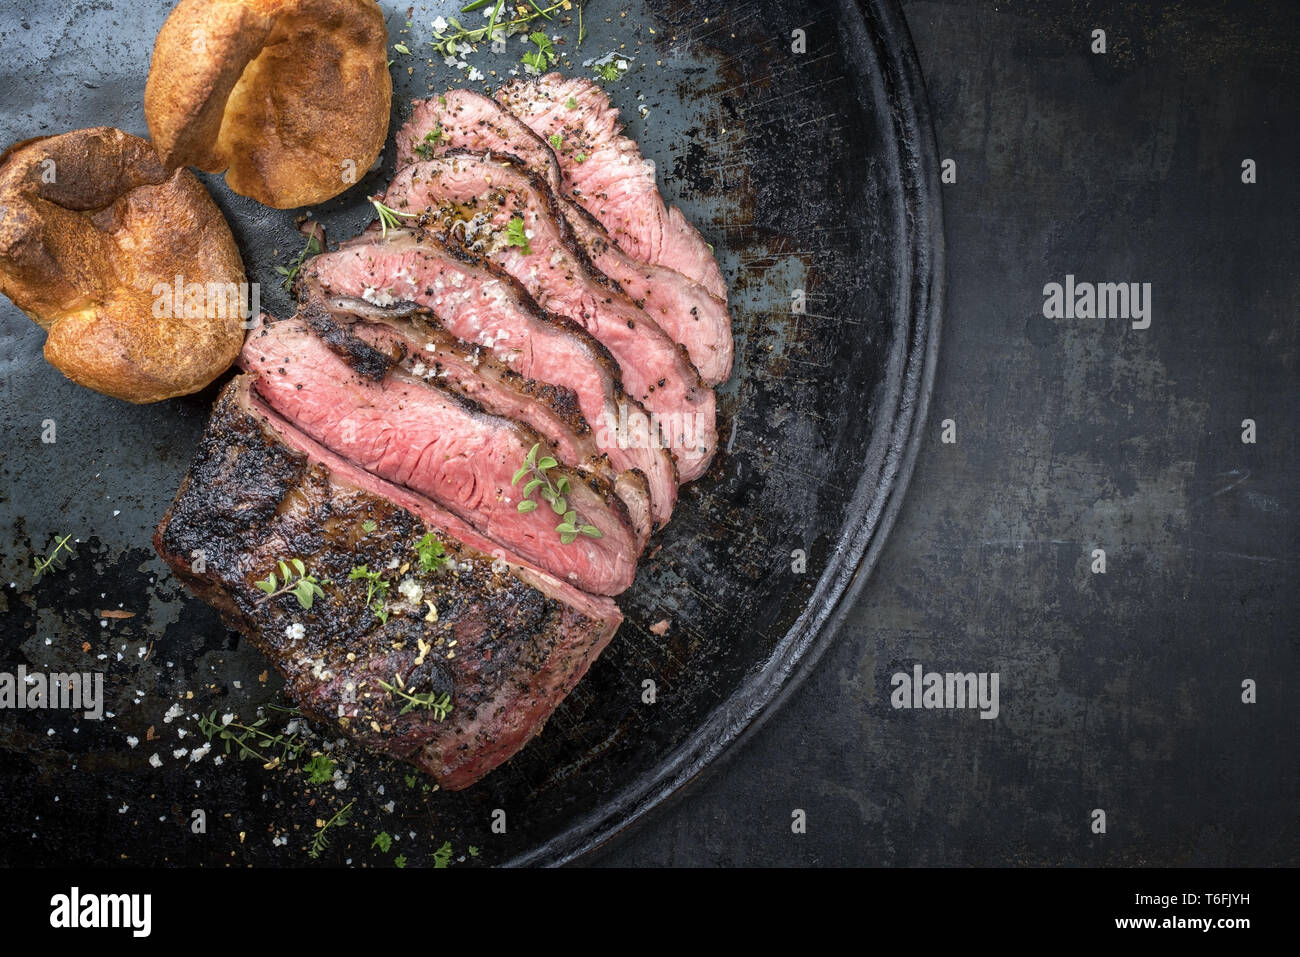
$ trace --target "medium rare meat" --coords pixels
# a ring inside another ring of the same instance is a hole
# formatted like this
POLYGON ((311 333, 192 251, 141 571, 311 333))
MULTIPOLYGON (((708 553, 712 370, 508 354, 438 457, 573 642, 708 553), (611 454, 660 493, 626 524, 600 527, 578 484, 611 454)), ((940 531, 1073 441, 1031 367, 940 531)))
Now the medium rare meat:
POLYGON ((311 281, 308 296, 324 303, 328 308, 302 310, 314 332, 352 362, 356 341, 388 358, 410 375, 437 383, 481 405, 486 411, 514 419, 533 429, 549 443, 553 457, 583 473, 596 473, 613 486, 624 501, 642 546, 651 532, 648 486, 639 470, 615 474, 596 444, 594 432, 582 415, 576 394, 569 388, 528 379, 499 361, 490 350, 457 338, 440 325, 429 310, 412 303, 383 307, 349 297, 325 298, 319 291, 319 282, 311 281))
POLYGON ((622 127, 605 91, 585 77, 566 78, 554 72, 534 80, 513 80, 497 92, 498 101, 546 140, 558 135, 560 144, 556 152, 560 164, 564 190, 586 207, 624 249, 636 259, 670 268, 700 283, 714 296, 726 300, 726 286, 711 248, 677 208, 666 206, 656 186, 654 166, 645 160, 634 141, 621 135, 622 127))
POLYGON ((715 399, 685 354, 648 315, 625 297, 580 251, 552 193, 540 179, 515 162, 500 162, 473 154, 458 154, 404 167, 391 182, 384 203, 397 210, 429 211, 423 222, 490 258, 521 282, 542 307, 565 315, 581 324, 616 357, 627 390, 653 413, 647 436, 619 435, 620 444, 664 443, 675 453, 682 482, 703 475, 716 448, 715 399))
POLYGON ((651 517, 658 527, 668 522, 678 493, 675 465, 667 450, 649 442, 619 442, 621 436, 640 434, 650 419, 642 406, 624 394, 617 364, 607 350, 575 322, 540 309, 519 283, 502 270, 428 234, 390 229, 386 237, 371 236, 310 260, 303 269, 307 280, 328 294, 361 297, 378 306, 400 308, 402 303, 413 302, 431 309, 442 327, 462 340, 480 345, 524 377, 573 389, 582 414, 595 431, 594 440, 620 477, 616 488, 635 519, 640 512, 640 485, 633 476, 643 474, 649 488, 651 517))
POLYGON ((288 694, 307 715, 336 725, 368 748, 415 765, 450 790, 465 788, 510 758, 535 736, 614 634, 622 618, 612 601, 584 594, 542 572, 485 554, 436 518, 451 519, 430 503, 358 471, 307 440, 250 396, 248 376, 240 376, 222 391, 187 477, 155 534, 155 547, 176 573, 267 656, 284 677, 288 694), (253 585, 295 558, 321 583, 322 594, 305 610, 290 593, 269 597, 253 585), (382 602, 369 595, 371 582, 351 574, 358 567, 381 571, 385 585, 382 602), (440 567, 428 571, 418 556, 434 542, 444 550, 440 567))
POLYGON ((665 267, 635 259, 618 246, 586 208, 564 196, 560 168, 551 145, 496 101, 471 90, 461 89, 415 103, 411 118, 397 135, 399 167, 458 149, 517 156, 561 197, 561 209, 582 248, 597 268, 619 284, 676 343, 684 346, 706 384, 716 385, 730 376, 734 347, 726 303, 686 276, 665 267))
POLYGON ((613 595, 625 590, 634 578, 640 545, 625 505, 597 475, 583 475, 554 461, 547 447, 533 453, 537 468, 524 467, 541 436, 513 420, 494 415, 447 389, 396 369, 382 370, 383 355, 359 341, 346 359, 311 331, 308 321, 292 319, 267 324, 250 334, 240 358, 241 366, 258 375, 253 387, 259 397, 308 436, 369 472, 434 500, 496 542, 556 576, 594 594, 613 595), (520 511, 518 506, 530 497, 532 511, 520 511), (521 470, 527 474, 515 484, 511 479, 521 470), (549 488, 555 507, 543 500, 549 488), (538 487, 524 491, 535 477, 538 487))

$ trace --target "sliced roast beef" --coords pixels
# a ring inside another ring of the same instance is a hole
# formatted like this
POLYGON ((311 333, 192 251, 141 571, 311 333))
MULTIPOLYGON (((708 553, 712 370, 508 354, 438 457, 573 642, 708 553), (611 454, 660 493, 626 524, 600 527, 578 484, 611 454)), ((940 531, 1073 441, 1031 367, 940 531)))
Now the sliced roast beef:
MULTIPOLYGON (((671 269, 631 258, 608 234, 590 212, 569 198, 561 198, 561 208, 579 243, 597 269, 609 276, 677 343, 684 346, 706 384, 715 385, 729 377, 733 355, 733 343, 726 303, 708 292, 702 285, 671 269)), ((558 195, 562 190, 560 168, 552 147, 518 118, 495 101, 474 91, 461 89, 414 104, 412 117, 397 135, 399 167, 461 148, 486 153, 514 155, 539 174, 558 195)))
POLYGON ((656 186, 655 169, 641 155, 636 143, 622 135, 617 113, 603 89, 584 77, 566 78, 555 72, 534 80, 515 80, 503 86, 496 98, 546 141, 555 136, 564 189, 586 207, 614 238, 635 259, 664 266, 698 282, 717 298, 726 299, 726 285, 710 247, 677 208, 666 206, 656 186))
POLYGON ((678 484, 674 463, 666 450, 653 443, 618 442, 620 436, 638 433, 650 419, 641 405, 624 394, 618 366, 606 349, 575 322, 541 310, 519 283, 502 270, 430 235, 406 230, 389 230, 386 237, 370 236, 310 260, 304 268, 307 283, 316 283, 326 294, 357 297, 386 308, 414 302, 431 310, 444 330, 464 340, 481 346, 523 377, 572 389, 580 410, 593 429, 595 442, 619 475, 616 488, 636 521, 645 511, 645 492, 637 475, 648 481, 650 517, 660 526, 668 521, 675 502, 678 484))
POLYGON ((630 586, 641 546, 625 505, 600 477, 557 464, 538 434, 512 419, 488 413, 480 406, 447 389, 394 368, 378 378, 368 373, 378 365, 340 356, 312 332, 308 321, 292 319, 265 324, 248 338, 239 363, 258 376, 253 386, 259 397, 308 436, 369 472, 435 500, 491 539, 551 573, 595 594, 614 595, 630 586))
POLYGON ((308 440, 250 395, 248 376, 237 377, 220 396, 187 477, 155 534, 155 546, 174 571, 265 654, 286 679, 287 693, 308 716, 337 725, 368 748, 418 766, 449 790, 465 788, 504 762, 533 738, 611 638, 622 618, 612 600, 590 596, 538 570, 490 556, 483 541, 432 504, 357 470, 308 440), (320 593, 307 609, 290 593, 267 594, 253 584, 274 574, 283 587, 279 563, 296 561, 319 583, 320 593))
POLYGON ((384 203, 400 211, 427 211, 424 223, 496 262, 521 282, 542 308, 561 313, 581 324, 616 357, 627 390, 653 413, 645 435, 619 434, 620 444, 666 443, 675 455, 683 482, 703 474, 716 448, 715 400, 711 389, 703 383, 685 353, 607 277, 594 268, 578 246, 551 190, 535 175, 516 162, 501 162, 476 154, 457 154, 412 165, 400 170, 389 187, 384 203))
MULTIPOLYGON (((614 487, 627 508, 641 548, 652 531, 648 486, 643 473, 632 469, 616 475, 595 443, 595 434, 582 415, 576 394, 570 388, 529 380, 498 360, 490 350, 457 338, 440 325, 429 309, 413 304, 382 307, 349 297, 323 298, 324 320, 308 321, 316 335, 322 335, 321 325, 327 327, 326 343, 338 340, 343 348, 333 347, 355 366, 353 343, 360 342, 366 350, 389 357, 409 375, 432 381, 477 403, 489 412, 517 420, 537 432, 549 445, 550 455, 584 475, 592 472, 614 487)), ((301 314, 312 315, 311 296, 301 314)))

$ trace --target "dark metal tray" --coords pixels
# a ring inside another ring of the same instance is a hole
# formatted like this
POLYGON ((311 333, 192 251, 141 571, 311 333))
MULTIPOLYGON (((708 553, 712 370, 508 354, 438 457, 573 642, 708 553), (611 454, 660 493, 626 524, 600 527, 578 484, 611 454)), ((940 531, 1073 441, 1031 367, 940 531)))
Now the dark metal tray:
MULTIPOLYGON (((730 286, 737 351, 737 373, 718 393, 724 449, 706 477, 685 489, 678 512, 621 601, 628 622, 541 735, 510 763, 465 793, 427 793, 406 783, 408 769, 350 748, 348 789, 312 788, 296 770, 264 771, 256 762, 188 763, 170 752, 196 742, 193 720, 162 721, 175 702, 189 715, 218 709, 249 717, 260 703, 284 703, 265 661, 176 583, 150 547, 150 535, 182 478, 216 391, 147 407, 129 406, 74 386, 42 361, 43 333, 7 302, 0 303, 3 451, 0 670, 105 670, 107 721, 52 711, 0 711, 0 795, 10 809, 0 825, 0 863, 303 864, 316 819, 354 799, 352 824, 340 830, 319 862, 388 864, 393 857, 370 847, 373 833, 392 831, 414 867, 446 840, 472 863, 560 863, 574 859, 654 808, 770 713, 833 638, 838 615, 874 564, 909 476, 931 383, 940 311, 942 240, 936 162, 925 98, 907 30, 893 0, 867 2, 623 5, 591 0, 582 50, 565 50, 569 70, 624 43, 634 68, 610 90, 633 135, 659 166, 663 188, 715 245, 730 286), (80 541, 67 566, 34 582, 30 563, 58 533, 80 541), (138 615, 102 622, 97 611, 120 605, 138 615), (191 833, 192 810, 206 812, 207 833, 191 833), (493 810, 506 810, 506 834, 490 830, 493 810), (41 442, 46 419, 56 422, 57 442, 41 442), (656 703, 642 702, 646 680, 655 682, 656 703), (792 52, 796 29, 806 35, 806 52, 792 52), (672 624, 661 638, 647 629, 664 618, 672 624), (791 310, 796 290, 804 290, 805 311, 791 310)), ((9 3, 0 16, 8 56, 0 66, 0 141, 107 123, 146 136, 141 101, 152 41, 169 2, 9 3)), ((290 214, 267 210, 205 179, 230 221, 268 312, 289 310, 274 270, 302 248, 290 214)), ((391 145, 381 168, 344 196, 312 212, 341 240, 370 219, 365 200, 394 170, 391 145)), ((422 58, 395 62, 394 129, 412 99, 458 83, 456 72, 422 58)), ((385 1, 392 41, 425 51, 439 4, 399 11, 385 1)), ((517 62, 513 39, 509 55, 474 57, 481 70, 517 62)))

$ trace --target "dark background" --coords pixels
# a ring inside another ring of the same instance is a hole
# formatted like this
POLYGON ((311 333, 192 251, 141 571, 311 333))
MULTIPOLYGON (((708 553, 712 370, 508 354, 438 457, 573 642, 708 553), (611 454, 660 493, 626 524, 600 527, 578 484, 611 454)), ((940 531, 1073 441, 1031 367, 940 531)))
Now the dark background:
POLYGON ((921 2, 903 3, 929 89, 940 156, 957 160, 957 182, 944 187, 949 282, 943 341, 927 436, 900 519, 848 625, 813 675, 754 737, 634 832, 605 847, 593 860, 607 865, 960 864, 1293 865, 1300 862, 1297 767, 1297 378, 1300 61, 1300 4, 921 2), (973 712, 892 710, 889 677, 917 662, 929 669, 1001 672, 1001 717, 984 722, 973 712), (1121 320, 1045 320, 1041 287, 1070 273, 1079 280, 1153 283, 1152 327, 1140 332, 1121 320), (958 444, 940 444, 940 420, 956 420, 958 444), (1089 53, 1092 29, 1106 30, 1108 53, 1089 53), (1107 574, 1089 572, 1093 548, 1106 549, 1107 574), (792 809, 807 811, 807 834, 791 834, 792 809), (1241 703, 1244 678, 1258 682, 1258 704, 1241 703), (1090 832, 1091 809, 1106 810, 1106 834, 1090 832), (1243 418, 1257 421, 1257 444, 1241 442, 1243 418), (1243 159, 1257 161, 1257 184, 1241 183, 1243 159))

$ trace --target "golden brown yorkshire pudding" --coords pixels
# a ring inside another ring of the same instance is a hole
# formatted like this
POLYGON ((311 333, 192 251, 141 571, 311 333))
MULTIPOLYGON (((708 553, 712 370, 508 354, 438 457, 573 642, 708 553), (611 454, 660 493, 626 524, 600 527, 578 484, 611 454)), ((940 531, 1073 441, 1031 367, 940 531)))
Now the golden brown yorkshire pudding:
POLYGON ((141 404, 200 390, 233 363, 245 335, 239 308, 248 300, 240 255, 221 212, 193 174, 185 169, 168 172, 148 142, 108 126, 23 141, 0 154, 0 290, 47 331, 44 357, 70 379, 105 394, 141 404))
POLYGON ((373 0, 180 0, 162 27, 155 43, 145 94, 145 111, 153 142, 167 166, 191 165, 209 172, 225 171, 229 188, 274 208, 292 208, 321 202, 341 193, 362 178, 383 150, 388 128, 392 89, 387 63, 387 33, 382 12, 373 0))

